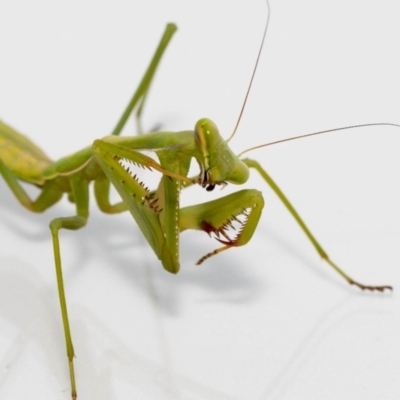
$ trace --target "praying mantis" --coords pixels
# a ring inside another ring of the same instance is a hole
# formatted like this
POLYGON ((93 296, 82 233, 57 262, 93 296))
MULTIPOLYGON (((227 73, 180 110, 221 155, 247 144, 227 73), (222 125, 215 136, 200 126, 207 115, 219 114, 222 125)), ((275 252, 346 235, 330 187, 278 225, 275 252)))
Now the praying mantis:
MULTIPOLYGON (((195 261, 197 260, 192 260, 195 261)), ((221 256, 223 256, 222 254, 221 256)), ((145 137, 145 136, 144 135, 144 137, 145 137)), ((196 247, 197 247, 197 246, 196 245, 196 247)), ((211 262, 211 259, 210 260, 211 262)))

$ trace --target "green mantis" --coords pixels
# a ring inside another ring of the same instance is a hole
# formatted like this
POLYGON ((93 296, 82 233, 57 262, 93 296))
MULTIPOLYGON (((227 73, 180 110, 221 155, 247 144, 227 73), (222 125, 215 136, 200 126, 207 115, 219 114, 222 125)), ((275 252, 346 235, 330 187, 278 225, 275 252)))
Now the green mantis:
MULTIPOLYGON (((197 134, 193 140, 193 132, 151 134, 138 137, 110 137, 97 141, 90 147, 54 165, 38 150, 21 138, 23 149, 30 148, 35 155, 34 169, 29 168, 30 177, 22 174, 21 178, 40 185, 46 180, 47 184, 37 202, 32 205, 20 188, 10 171, 13 166, 14 157, 4 160, 2 173, 20 201, 29 207, 39 210, 50 205, 58 199, 65 187, 67 192, 72 191, 72 199, 76 205, 77 215, 69 219, 57 219, 51 224, 60 292, 63 292, 61 277, 61 261, 59 253, 58 234, 60 227, 76 229, 85 225, 88 213, 87 208, 87 181, 95 180, 97 202, 102 210, 110 212, 119 212, 128 209, 136 219, 143 234, 166 270, 176 273, 179 268, 178 246, 177 235, 185 229, 197 229, 212 233, 219 233, 222 244, 219 251, 247 243, 254 231, 264 202, 258 191, 242 191, 204 205, 181 209, 177 194, 178 188, 186 183, 198 183, 208 189, 220 184, 242 183, 248 178, 247 166, 265 173, 252 159, 240 163, 228 149, 223 149, 212 123, 204 120, 197 123, 197 134), (145 190, 121 165, 121 159, 128 159, 137 164, 158 170, 163 174, 162 185, 154 192, 145 190), (242 234, 237 242, 232 240, 221 227, 233 218, 248 218, 242 234), (110 204, 107 197, 109 181, 115 185, 124 202, 114 205, 110 204), (201 172, 195 181, 188 177, 188 163, 192 157, 199 162, 201 172), (157 149, 161 166, 135 150, 157 149), (221 156, 227 161, 228 167, 225 171, 220 163, 221 156), (207 138, 212 134, 212 142, 207 144, 207 138)), ((71 370, 73 353, 66 316, 66 305, 61 294, 61 299, 71 370)), ((6 125, 2 125, 3 138, 10 132, 15 139, 17 133, 6 125)), ((166 32, 167 39, 172 33, 174 28, 171 24, 166 32)), ((273 186, 268 175, 264 175, 265 180, 273 186)), ((138 93, 143 97, 146 92, 142 89, 138 93)), ((8 149, 5 155, 10 155, 12 150, 8 149)), ((120 123, 114 132, 119 132, 120 123)), ((29 169, 24 166, 23 173, 29 169)), ((165 47, 161 47, 160 55, 165 47)))

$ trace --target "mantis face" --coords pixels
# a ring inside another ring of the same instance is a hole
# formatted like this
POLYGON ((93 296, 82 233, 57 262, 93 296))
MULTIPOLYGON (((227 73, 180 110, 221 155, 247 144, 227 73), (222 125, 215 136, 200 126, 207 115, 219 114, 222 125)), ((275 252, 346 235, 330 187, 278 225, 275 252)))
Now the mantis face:
POLYGON ((216 185, 231 183, 236 184, 243 184, 248 180, 249 174, 249 168, 232 152, 227 143, 221 136, 214 122, 205 118, 201 118, 196 124, 194 132, 195 134, 195 144, 199 155, 197 159, 200 167, 199 184, 204 187, 209 191, 213 190, 216 185))

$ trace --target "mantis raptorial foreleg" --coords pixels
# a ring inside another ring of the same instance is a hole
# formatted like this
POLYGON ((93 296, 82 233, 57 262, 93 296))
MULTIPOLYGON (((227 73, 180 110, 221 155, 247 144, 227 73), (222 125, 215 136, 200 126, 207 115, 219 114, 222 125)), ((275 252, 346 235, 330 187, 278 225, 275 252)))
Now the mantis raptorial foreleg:
POLYGON ((214 233, 216 240, 225 245, 204 256, 196 263, 200 264, 208 258, 232 247, 238 247, 246 244, 251 238, 259 221, 264 204, 262 193, 254 189, 245 189, 215 200, 200 204, 183 208, 180 210, 180 230, 192 229, 204 231, 210 235, 214 233), (235 229, 237 232, 233 231, 235 223, 241 225, 235 229), (230 233, 231 229, 235 235, 233 237, 230 233))
POLYGON ((182 134, 155 133, 131 138, 116 138, 111 136, 101 140, 96 140, 93 145, 93 152, 96 160, 121 196, 145 237, 164 266, 169 272, 175 273, 179 271, 179 196, 181 181, 193 182, 190 178, 186 178, 189 169, 193 146, 189 144, 186 155, 183 147, 189 136, 187 131, 182 134), (152 193, 132 174, 130 169, 122 164, 123 161, 130 162, 133 167, 138 166, 157 170, 163 174, 157 193, 152 193), (147 148, 164 149, 157 151, 160 161, 160 165, 151 158, 137 151, 137 148, 142 149, 147 142, 147 148), (168 148, 167 139, 170 144, 173 148, 168 148), (168 166, 167 170, 163 165, 168 166))

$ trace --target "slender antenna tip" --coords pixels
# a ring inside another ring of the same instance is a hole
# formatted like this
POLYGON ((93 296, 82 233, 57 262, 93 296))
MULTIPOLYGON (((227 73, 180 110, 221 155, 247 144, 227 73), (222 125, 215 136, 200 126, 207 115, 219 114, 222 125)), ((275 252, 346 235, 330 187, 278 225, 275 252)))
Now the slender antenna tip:
POLYGON ((237 130, 242 116, 246 105, 255 75, 258 65, 264 44, 269 23, 271 11, 270 10, 270 6, 268 0, 266 0, 268 14, 267 19, 264 30, 261 43, 256 60, 246 94, 240 111, 239 116, 233 131, 229 138, 227 139, 227 143, 228 142, 232 139, 235 134, 237 130))

